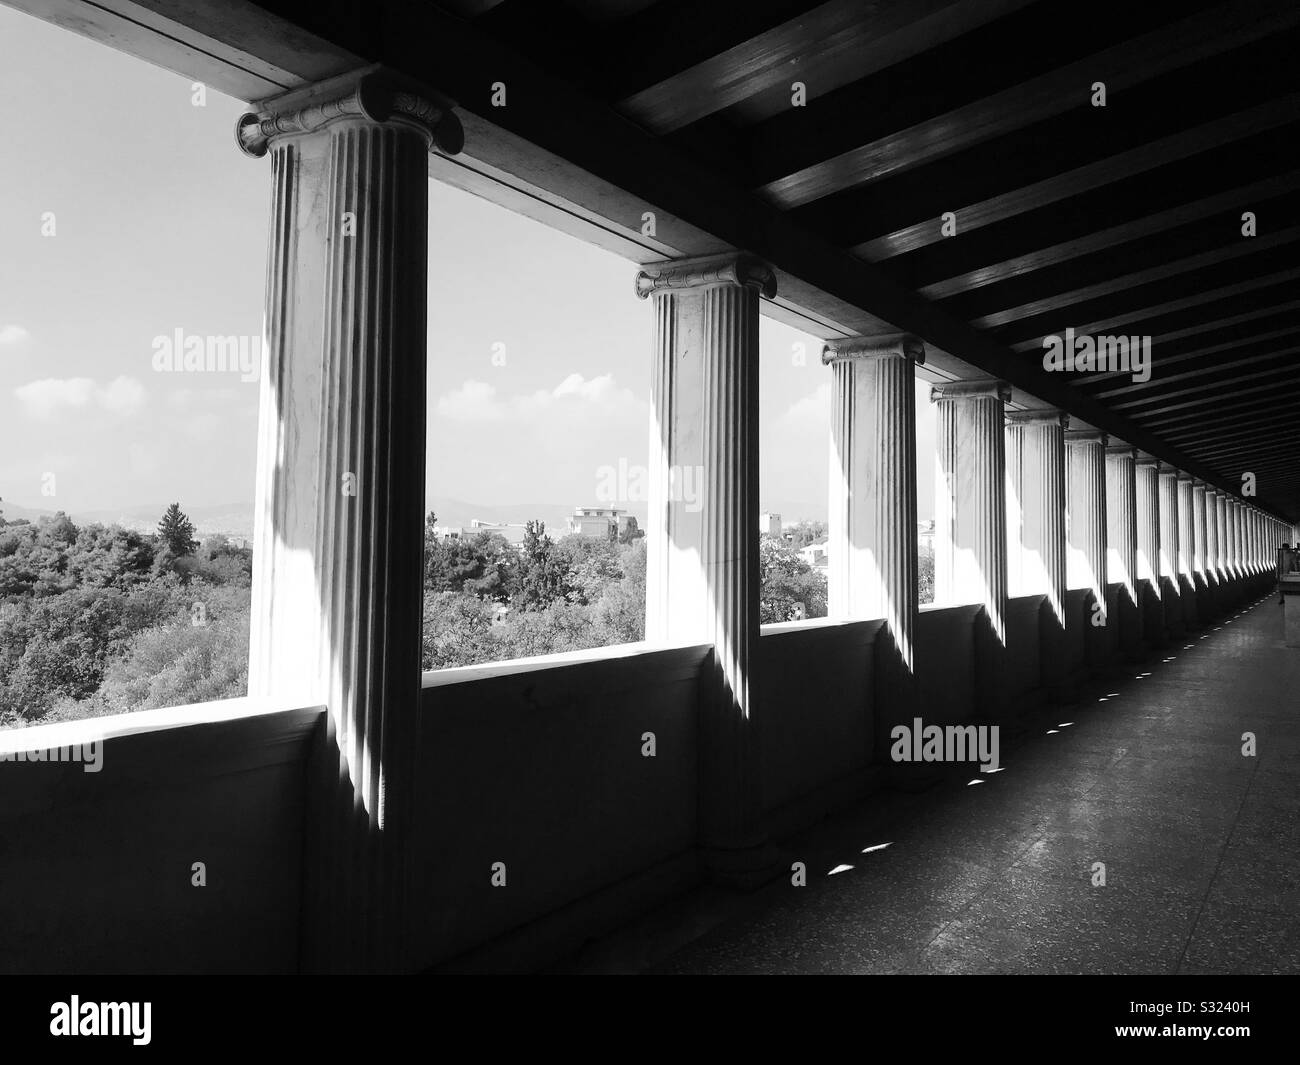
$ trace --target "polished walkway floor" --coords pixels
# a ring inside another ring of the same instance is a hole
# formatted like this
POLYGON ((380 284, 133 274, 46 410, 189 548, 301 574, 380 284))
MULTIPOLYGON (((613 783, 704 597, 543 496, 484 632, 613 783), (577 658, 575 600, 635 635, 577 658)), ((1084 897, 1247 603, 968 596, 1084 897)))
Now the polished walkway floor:
POLYGON ((1300 973, 1300 652, 1281 643, 1280 608, 1272 597, 1187 639, 1051 720, 979 785, 958 779, 917 795, 882 794, 785 845, 793 858, 807 862, 809 885, 798 889, 785 879, 747 898, 706 893, 650 917, 574 960, 567 971, 698 973, 1300 973), (1256 736, 1257 755, 1243 756, 1243 732, 1256 736), (1105 885, 1094 885, 1095 863, 1104 863, 1105 885))

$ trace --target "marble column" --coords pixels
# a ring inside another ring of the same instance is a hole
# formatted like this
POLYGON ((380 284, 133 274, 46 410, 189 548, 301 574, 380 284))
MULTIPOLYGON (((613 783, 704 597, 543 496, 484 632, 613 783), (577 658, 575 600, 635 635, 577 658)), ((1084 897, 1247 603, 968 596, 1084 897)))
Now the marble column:
POLYGON ((1239 596, 1239 583, 1242 577, 1242 571, 1240 562, 1239 515, 1239 503, 1234 497, 1225 494, 1224 499, 1225 542, 1226 546, 1226 562, 1230 580, 1234 589, 1234 600, 1239 596))
POLYGON ((1210 595, 1214 615, 1221 614, 1225 607, 1225 592, 1221 568, 1219 512, 1220 490, 1207 484, 1204 492, 1205 510, 1206 549, 1205 566, 1206 579, 1211 591, 1210 595))
POLYGON ((1176 557, 1178 577, 1183 606, 1184 626, 1189 630, 1199 627, 1199 600, 1193 565, 1193 555, 1195 544, 1193 497, 1193 476, 1180 471, 1177 483, 1178 538, 1176 557))
POLYGON ((237 144, 250 157, 270 155, 272 188, 256 495, 249 677, 249 695, 270 697, 287 706, 323 704, 328 711, 325 733, 309 770, 304 871, 302 966, 309 970, 385 971, 401 968, 405 878, 403 850, 412 764, 413 713, 420 699, 427 339, 428 157, 431 148, 455 154, 464 140, 449 101, 373 66, 258 103, 236 124, 237 144))
POLYGON ((834 618, 885 619, 874 645, 873 756, 889 750, 890 731, 895 724, 911 722, 915 710, 914 639, 918 601, 915 390, 915 366, 924 362, 924 343, 913 336, 852 337, 825 345, 822 358, 833 374, 829 482, 828 573, 829 614, 834 618))
POLYGON ((1165 635, 1161 562, 1162 533, 1160 519, 1159 461, 1142 455, 1135 463, 1135 488, 1137 519, 1137 566, 1138 598, 1143 620, 1142 629, 1145 641, 1153 647, 1165 643, 1165 635))
POLYGON ((1192 479, 1192 531, 1193 535, 1192 560, 1192 575, 1196 590, 1201 625, 1214 613, 1211 599, 1213 592, 1207 560, 1208 542, 1206 502, 1206 484, 1198 479, 1192 479))
POLYGON ((1067 587, 1089 592, 1084 617, 1084 646, 1089 667, 1094 670, 1102 668, 1106 662, 1111 622, 1106 580, 1107 550, 1106 434, 1093 431, 1071 431, 1066 434, 1067 470, 1067 587))
POLYGON ((1006 416, 1005 445, 1008 548, 1008 594, 1013 597, 1040 595, 1046 597, 1039 624, 1041 685, 1055 698, 1064 699, 1072 693, 1066 689, 1068 674, 1065 641, 1066 536, 1065 529, 1065 433, 1070 416, 1056 409, 1009 411, 1006 416))
POLYGON ((1137 559, 1136 449, 1127 445, 1112 445, 1106 449, 1107 537, 1107 558, 1106 579, 1109 584, 1118 586, 1117 621, 1118 647, 1128 658, 1138 658, 1142 650, 1142 626, 1138 594, 1137 559))
POLYGON ((761 764, 754 713, 755 671, 759 634, 758 477, 759 301, 775 296, 776 276, 769 266, 745 252, 648 264, 637 273, 636 292, 653 300, 656 326, 651 396, 646 638, 655 642, 712 644, 713 653, 701 686, 699 730, 700 840, 706 865, 714 880, 749 887, 771 875, 773 859, 762 820, 761 764), (698 494, 683 490, 689 481, 700 487, 698 494))
POLYGON ((1255 566, 1253 536, 1253 510, 1249 504, 1245 504, 1242 508, 1242 520, 1243 568, 1248 576, 1254 576, 1255 566))
POLYGON ((935 579, 935 605, 976 604, 983 608, 977 646, 979 714, 987 721, 998 721, 1004 712, 1007 580, 1007 550, 1005 484, 1004 405, 1010 397, 1010 386, 995 380, 945 382, 932 388, 931 398, 937 405, 935 579))
POLYGON ((1182 589, 1178 567, 1180 544, 1180 530, 1178 495, 1178 469, 1162 463, 1159 468, 1160 550, 1160 574, 1166 633, 1171 638, 1180 638, 1187 630, 1181 593, 1182 589))

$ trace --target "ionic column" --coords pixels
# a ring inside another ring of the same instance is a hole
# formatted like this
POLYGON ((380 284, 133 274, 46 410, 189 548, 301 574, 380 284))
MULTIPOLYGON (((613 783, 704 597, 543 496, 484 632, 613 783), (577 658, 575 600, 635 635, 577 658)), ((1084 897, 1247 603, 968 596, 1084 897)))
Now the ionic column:
POLYGON ((1198 593, 1193 566, 1193 555, 1195 544, 1195 527, 1193 507, 1193 478, 1190 474, 1179 472, 1177 486, 1178 529, 1177 564, 1178 577, 1183 603, 1184 625, 1188 630, 1199 626, 1199 612, 1198 593))
POLYGON ((446 100, 373 67, 299 89, 258 104, 237 125, 238 146, 250 156, 271 155, 272 203, 259 435, 249 692, 289 705, 328 707, 326 735, 310 771, 305 869, 303 964, 309 970, 385 970, 400 968, 404 913, 402 853, 410 785, 411 724, 421 691, 422 543, 425 461, 428 156, 431 147, 454 153, 461 147, 461 129, 446 100))
POLYGON ((1067 587, 1086 590, 1092 595, 1086 611, 1087 625, 1083 633, 1089 667, 1100 668, 1106 656, 1106 633, 1110 623, 1106 581, 1106 539, 1108 522, 1106 508, 1106 434, 1093 431, 1071 431, 1066 434, 1067 466, 1067 587))
POLYGON ((1239 525, 1239 505, 1237 500, 1230 496, 1224 496, 1225 510, 1225 540, 1227 547, 1226 561, 1231 580, 1235 586, 1241 580, 1239 525))
POLYGON ((978 604, 984 608, 984 631, 980 636, 980 714, 990 720, 1001 716, 1003 708, 1001 663, 1006 644, 1007 556, 1005 480, 1004 404, 1010 397, 1010 386, 996 380, 943 383, 932 388, 931 399, 938 404, 935 559, 936 563, 935 598, 936 605, 978 604))
POLYGON ((713 645, 712 672, 701 688, 699 739, 700 840, 711 875, 728 883, 747 884, 763 878, 770 864, 762 818, 761 770, 754 717, 753 671, 759 636, 758 479, 759 299, 776 295, 772 268, 749 254, 733 253, 642 266, 635 279, 638 296, 653 298, 656 325, 651 417, 646 640, 713 645), (701 495, 692 501, 679 487, 692 470, 701 495))
POLYGON ((1207 583, 1211 589, 1211 596, 1214 614, 1221 613, 1224 608, 1224 592, 1220 553, 1219 512, 1220 491, 1212 486, 1206 485, 1204 494, 1206 539, 1205 570, 1207 583))
POLYGON ((1248 508, 1244 502, 1237 500, 1235 519, 1236 523, 1238 567, 1243 580, 1249 575, 1249 556, 1247 530, 1248 508))
POLYGON ((1227 519, 1229 503, 1226 494, 1221 490, 1215 490, 1216 549, 1216 563, 1220 586, 1226 589, 1232 580, 1229 558, 1227 519))
POLYGON ((1013 597, 1036 595, 1046 596, 1046 610, 1040 621, 1040 673, 1042 685, 1057 698, 1067 695, 1063 688, 1068 673, 1064 651, 1066 566, 1065 501, 1066 484, 1064 432, 1070 417, 1057 409, 1007 412, 1005 433, 1006 493, 1008 544, 1008 594, 1013 597))
POLYGON ((1162 644, 1165 639, 1161 561, 1162 536, 1160 518, 1159 461, 1145 456, 1135 462, 1135 488, 1137 519, 1137 563, 1138 597, 1142 613, 1144 640, 1155 646, 1162 644))
POLYGON ((918 605, 917 516, 915 442, 915 365, 924 363, 924 344, 913 336, 849 338, 825 345, 822 357, 833 373, 829 486, 828 587, 830 616, 842 618, 885 619, 885 627, 876 635, 873 728, 876 750, 886 750, 893 724, 910 723, 914 708, 914 635, 918 605))
POLYGON ((1160 565, 1159 570, 1162 589, 1162 599, 1166 632, 1171 637, 1181 636, 1186 629, 1178 567, 1180 534, 1178 495, 1178 469, 1162 463, 1159 468, 1160 565))
POLYGON ((1200 620, 1203 625, 1212 612, 1210 608, 1210 598, 1213 592, 1207 562, 1208 538, 1206 504, 1206 484, 1198 479, 1194 479, 1191 486, 1192 496, 1192 521, 1193 543, 1191 555, 1193 581, 1197 592, 1200 620))
POLYGON ((1118 634, 1120 648, 1131 657, 1137 654, 1143 641, 1138 590, 1138 546, 1136 486, 1136 449, 1127 445, 1115 445, 1106 448, 1107 538, 1107 583, 1120 585, 1118 612, 1118 634))
POLYGON ((1239 536, 1241 566, 1244 576, 1248 577, 1253 575, 1253 562, 1251 544, 1251 531, 1250 524, 1251 512, 1248 504, 1241 503, 1238 512, 1239 536))
POLYGON ((1241 511, 1243 568, 1247 576, 1253 576, 1255 568, 1254 561, 1253 534, 1253 513, 1249 504, 1244 504, 1241 511))

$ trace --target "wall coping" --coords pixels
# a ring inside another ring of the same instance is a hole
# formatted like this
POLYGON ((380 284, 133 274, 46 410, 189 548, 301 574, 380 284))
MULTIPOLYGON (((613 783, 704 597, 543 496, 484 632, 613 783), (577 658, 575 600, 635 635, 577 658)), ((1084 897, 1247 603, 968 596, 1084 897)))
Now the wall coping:
POLYGON ((422 673, 422 690, 544 671, 599 663, 631 660, 635 665, 647 668, 662 668, 662 659, 688 661, 702 659, 711 649, 711 645, 683 644, 679 645, 639 642, 606 647, 513 659, 496 662, 426 671, 422 673))
POLYGON ((885 618, 840 618, 818 617, 794 621, 765 624, 760 627, 760 636, 764 638, 774 636, 825 629, 840 629, 858 625, 873 626, 873 633, 885 625, 885 618))
POLYGON ((256 719, 297 712, 324 713, 323 707, 285 703, 281 700, 258 697, 242 697, 163 708, 159 708, 101 717, 31 726, 0 731, 0 753, 16 753, 84 744, 201 725, 256 719))

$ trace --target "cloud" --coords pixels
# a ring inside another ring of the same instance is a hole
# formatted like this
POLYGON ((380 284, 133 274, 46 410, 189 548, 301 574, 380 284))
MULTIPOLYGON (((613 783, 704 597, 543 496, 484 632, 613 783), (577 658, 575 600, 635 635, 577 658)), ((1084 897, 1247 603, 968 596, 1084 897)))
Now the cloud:
POLYGON ((831 382, 824 382, 814 391, 795 401, 781 416, 780 421, 791 428, 826 430, 829 425, 832 394, 831 382))
POLYGON ((135 378, 119 376, 104 386, 97 385, 94 380, 84 377, 62 379, 50 378, 34 381, 15 389, 14 394, 30 417, 40 420, 48 419, 65 410, 97 408, 116 415, 125 416, 135 413, 144 405, 145 389, 135 378))
POLYGON ((0 325, 0 345, 16 344, 29 338, 30 335, 27 330, 18 325, 12 324, 0 325))
POLYGON ((588 417, 595 413, 614 419, 640 417, 645 414, 646 404, 627 389, 618 387, 611 375, 602 375, 588 379, 574 372, 552 390, 539 390, 530 394, 501 395, 492 384, 470 379, 456 389, 437 398, 434 411, 436 417, 463 422, 536 422, 579 409, 588 417))
POLYGON ((145 399, 145 390, 138 380, 124 376, 118 376, 102 390, 96 392, 96 399, 100 406, 111 413, 125 416, 135 413, 143 406, 145 399))

